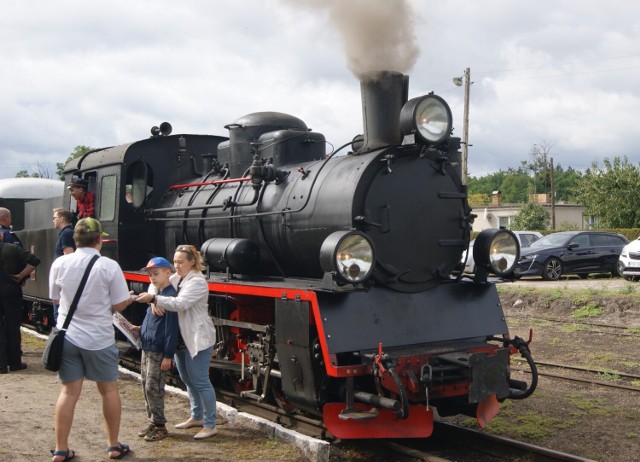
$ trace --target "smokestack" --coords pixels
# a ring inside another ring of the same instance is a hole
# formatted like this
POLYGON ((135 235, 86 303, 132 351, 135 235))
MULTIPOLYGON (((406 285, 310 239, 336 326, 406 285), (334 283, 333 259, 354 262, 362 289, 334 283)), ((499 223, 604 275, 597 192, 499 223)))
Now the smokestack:
POLYGON ((408 99, 408 77, 399 72, 385 71, 367 73, 361 81, 361 88, 364 130, 364 144, 358 151, 365 152, 389 145, 400 144, 402 136, 399 126, 399 116, 401 109, 408 99))

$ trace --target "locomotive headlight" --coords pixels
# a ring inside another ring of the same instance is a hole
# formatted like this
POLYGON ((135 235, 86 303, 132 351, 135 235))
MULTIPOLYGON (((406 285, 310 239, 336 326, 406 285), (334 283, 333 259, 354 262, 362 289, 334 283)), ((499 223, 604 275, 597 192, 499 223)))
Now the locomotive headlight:
POLYGON ((373 246, 365 234, 357 231, 336 231, 327 237, 322 244, 320 252, 320 263, 323 271, 332 273, 340 282, 356 284, 360 283, 369 278, 373 271, 375 262, 373 246))
POLYGON ((511 231, 502 229, 488 229, 481 232, 478 236, 475 241, 473 252, 477 268, 482 268, 486 271, 501 277, 508 276, 512 273, 519 259, 520 251, 519 243, 517 238, 511 231))
POLYGON ((403 135, 416 134, 425 144, 438 144, 448 137, 451 131, 452 123, 452 118, 451 111, 447 103, 441 97, 431 94, 409 100, 403 107, 400 114, 400 125, 403 135))

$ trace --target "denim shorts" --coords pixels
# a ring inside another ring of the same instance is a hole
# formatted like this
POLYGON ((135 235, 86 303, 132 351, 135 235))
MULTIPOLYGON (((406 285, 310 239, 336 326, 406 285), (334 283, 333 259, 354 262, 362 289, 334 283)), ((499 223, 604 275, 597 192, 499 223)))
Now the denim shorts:
POLYGON ((61 366, 58 372, 58 379, 62 382, 69 382, 84 378, 97 382, 111 382, 117 380, 119 373, 118 367, 119 359, 119 350, 115 344, 113 344, 101 350, 88 350, 78 347, 65 338, 63 349, 63 356, 61 366))

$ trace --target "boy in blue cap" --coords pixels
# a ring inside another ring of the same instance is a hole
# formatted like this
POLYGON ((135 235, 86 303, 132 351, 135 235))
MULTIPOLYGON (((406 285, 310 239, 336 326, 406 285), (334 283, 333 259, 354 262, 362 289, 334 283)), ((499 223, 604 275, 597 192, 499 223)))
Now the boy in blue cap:
MULTIPOLYGON (((138 435, 148 441, 158 441, 164 439, 168 434, 164 409, 164 391, 167 375, 172 367, 172 359, 176 350, 179 336, 179 327, 177 313, 166 312, 164 316, 157 316, 152 313, 151 305, 149 305, 140 330, 140 336, 142 348, 141 369, 142 382, 146 409, 150 423, 139 430, 138 435)), ((169 278, 173 269, 169 261, 161 257, 156 257, 151 259, 141 271, 147 272, 158 295, 171 296, 176 296, 177 292, 170 282, 169 278)))

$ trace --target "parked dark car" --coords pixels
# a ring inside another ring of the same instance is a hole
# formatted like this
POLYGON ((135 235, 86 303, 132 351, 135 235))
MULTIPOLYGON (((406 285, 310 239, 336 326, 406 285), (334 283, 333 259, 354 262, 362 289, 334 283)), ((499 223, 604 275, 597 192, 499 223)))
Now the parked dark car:
POLYGON ((562 274, 576 274, 582 278, 586 278, 591 273, 611 273, 615 276, 619 276, 618 269, 618 259, 623 248, 630 241, 621 234, 602 232, 586 231, 552 233, 532 243, 530 247, 521 250, 521 256, 515 270, 515 277, 540 275, 545 280, 558 280, 562 274))

